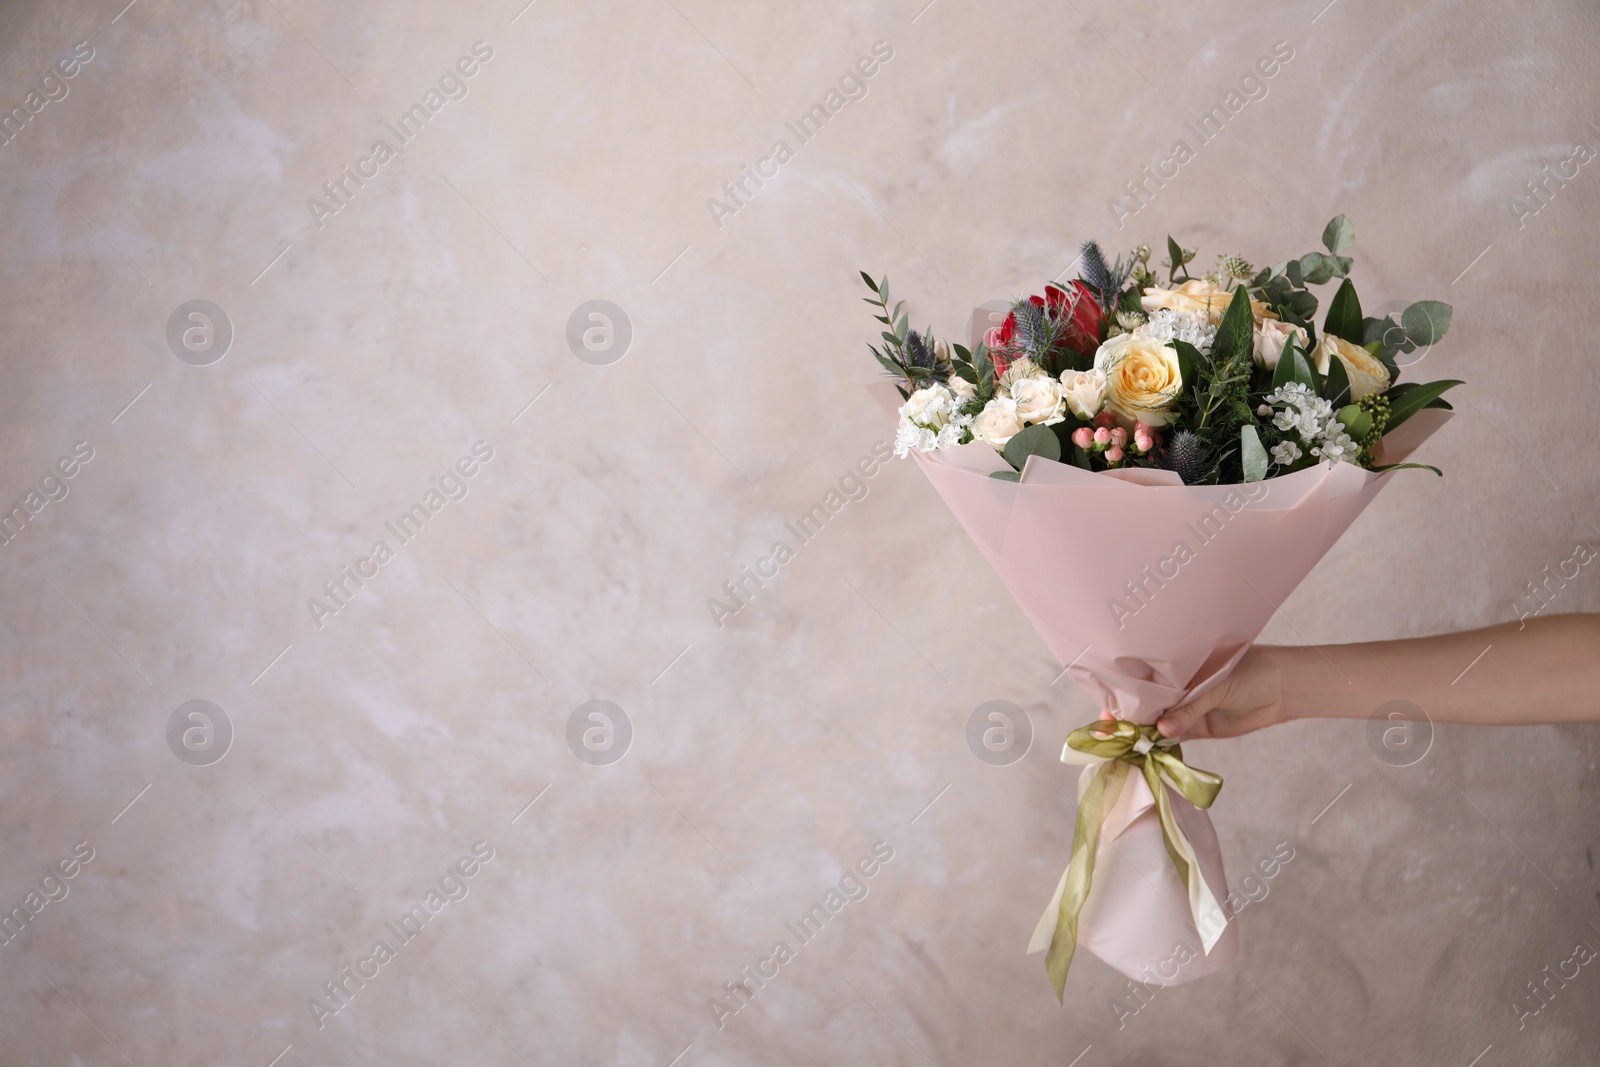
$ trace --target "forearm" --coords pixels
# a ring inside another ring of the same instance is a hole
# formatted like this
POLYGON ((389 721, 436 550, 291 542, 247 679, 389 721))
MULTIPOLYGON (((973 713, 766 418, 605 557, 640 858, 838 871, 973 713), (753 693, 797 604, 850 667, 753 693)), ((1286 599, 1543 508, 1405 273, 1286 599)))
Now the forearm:
POLYGON ((1600 721, 1600 615, 1566 615, 1532 619, 1466 632, 1411 639, 1327 646, 1276 646, 1263 649, 1278 679, 1287 718, 1366 717, 1387 701, 1400 699, 1417 704, 1433 721, 1481 724, 1528 724, 1600 721))

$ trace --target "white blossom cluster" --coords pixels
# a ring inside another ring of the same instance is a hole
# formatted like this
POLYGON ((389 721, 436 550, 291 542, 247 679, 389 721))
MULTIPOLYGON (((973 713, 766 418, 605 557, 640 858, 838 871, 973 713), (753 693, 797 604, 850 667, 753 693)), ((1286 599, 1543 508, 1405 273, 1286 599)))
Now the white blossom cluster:
POLYGON ((1137 336, 1150 338, 1167 345, 1175 339, 1187 342, 1203 353, 1209 353, 1216 333, 1216 327, 1211 324, 1205 315, 1165 308, 1152 311, 1147 322, 1135 328, 1132 332, 1137 336))
POLYGON ((923 452, 958 446, 970 440, 970 429, 975 415, 962 412, 966 400, 958 398, 947 388, 936 385, 931 387, 917 390, 899 410, 900 418, 895 439, 895 455, 902 459, 912 450, 923 452))
POLYGON ((1272 416, 1272 423, 1279 431, 1296 433, 1301 443, 1284 441, 1270 449, 1273 462, 1286 466, 1291 465, 1302 456, 1302 444, 1313 456, 1328 462, 1356 462, 1359 446, 1336 418, 1332 403, 1315 395, 1308 386, 1299 382, 1289 382, 1267 394, 1257 412, 1261 417, 1272 416))

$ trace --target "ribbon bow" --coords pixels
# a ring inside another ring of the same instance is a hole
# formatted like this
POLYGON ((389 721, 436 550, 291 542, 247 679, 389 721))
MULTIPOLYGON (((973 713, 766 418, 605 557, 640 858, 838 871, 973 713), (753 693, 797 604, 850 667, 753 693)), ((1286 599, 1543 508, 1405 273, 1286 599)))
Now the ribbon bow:
POLYGON ((1096 854, 1106 818, 1117 801, 1131 768, 1140 769, 1154 799, 1167 852, 1188 890, 1191 912, 1207 955, 1227 925, 1219 904, 1205 881, 1191 843, 1176 820, 1167 785, 1199 809, 1210 808, 1224 781, 1219 775, 1185 765, 1179 743, 1161 736, 1155 727, 1118 719, 1097 721, 1070 733, 1061 760, 1088 766, 1079 785, 1079 804, 1071 857, 1052 902, 1041 917, 1028 952, 1033 953, 1047 947, 1046 966, 1059 1000, 1063 1000, 1067 975, 1076 947, 1079 915, 1089 895, 1096 854))

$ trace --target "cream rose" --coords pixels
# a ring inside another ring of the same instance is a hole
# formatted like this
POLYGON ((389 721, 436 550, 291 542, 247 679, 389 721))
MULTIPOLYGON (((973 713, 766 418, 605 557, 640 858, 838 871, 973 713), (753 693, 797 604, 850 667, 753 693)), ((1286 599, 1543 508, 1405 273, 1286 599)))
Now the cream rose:
POLYGON ((1106 407, 1130 425, 1137 420, 1154 427, 1165 425, 1168 420, 1168 410, 1183 386, 1178 356, 1175 349, 1156 340, 1129 334, 1110 339, 1101 345, 1095 356, 1095 368, 1104 374, 1106 381, 1106 407))
POLYGON ((1064 421, 1066 408, 1060 382, 1051 377, 1033 377, 1014 382, 1010 390, 1011 396, 1015 402, 1017 417, 1024 423, 1050 426, 1064 421))
POLYGON ((1025 427, 1018 416, 1016 400, 998 396, 991 399, 975 419, 972 425, 972 431, 976 439, 984 440, 996 448, 1002 450, 1007 442, 1025 427))
POLYGON ((1364 349, 1332 334, 1325 333, 1315 350, 1314 356, 1318 373, 1327 374, 1331 357, 1336 354, 1344 365, 1351 387, 1350 399, 1354 402, 1368 395, 1386 391, 1390 383, 1389 373, 1384 364, 1364 349))
POLYGON ((951 392, 958 400, 963 401, 973 398, 976 394, 976 387, 958 374, 952 374, 948 381, 948 387, 951 392))
MULTIPOLYGON (((1218 287, 1204 279, 1190 279, 1174 289, 1146 288, 1141 298, 1141 306, 1147 314, 1165 308, 1180 311, 1205 314, 1212 325, 1219 324, 1232 299, 1232 292, 1218 287)), ((1256 323, 1277 318, 1264 302, 1251 299, 1252 317, 1256 323)))
POLYGON ((1092 420, 1104 407, 1107 382, 1106 373, 1097 367, 1086 371, 1066 370, 1060 376, 1063 398, 1068 408, 1082 420, 1092 420))
POLYGON ((1256 363, 1269 370, 1275 369, 1289 338, 1293 335, 1303 351, 1308 343, 1308 336, 1304 328, 1274 319, 1269 319, 1260 323, 1256 329, 1253 344, 1253 357, 1256 363))

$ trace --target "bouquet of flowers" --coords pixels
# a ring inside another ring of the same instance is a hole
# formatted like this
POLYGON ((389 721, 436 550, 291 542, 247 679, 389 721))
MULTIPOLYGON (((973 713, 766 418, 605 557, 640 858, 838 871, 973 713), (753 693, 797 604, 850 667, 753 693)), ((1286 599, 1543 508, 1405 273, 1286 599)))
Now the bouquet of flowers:
POLYGON ((1241 255, 1220 255, 1216 269, 1194 278, 1188 269, 1197 254, 1168 237, 1164 280, 1152 268, 1147 244, 1111 261, 1095 242, 1084 243, 1078 279, 973 315, 967 346, 910 329, 903 302, 892 302, 887 280, 863 275, 884 330, 872 353, 892 378, 873 391, 899 418, 895 453, 914 458, 1072 677, 1113 714, 1069 735, 1062 760, 1084 765, 1070 862, 1035 932, 1030 951, 1047 950, 1046 968, 1060 998, 1076 946, 1083 945, 1132 978, 1173 985, 1219 969, 1237 952, 1237 931, 1215 889, 1227 885, 1208 813, 1222 779, 1185 764, 1180 746, 1155 731, 1156 718, 1224 678, 1280 605, 1399 468, 1424 466, 1407 459, 1450 415, 1443 394, 1459 380, 1400 383, 1398 357, 1441 340, 1452 310, 1439 301, 1416 301, 1395 318, 1365 317, 1350 276, 1353 227, 1341 214, 1323 231, 1324 248, 1257 271, 1241 255), (1318 296, 1310 289, 1341 279, 1317 328, 1318 296))

